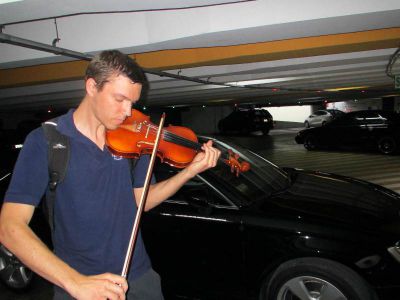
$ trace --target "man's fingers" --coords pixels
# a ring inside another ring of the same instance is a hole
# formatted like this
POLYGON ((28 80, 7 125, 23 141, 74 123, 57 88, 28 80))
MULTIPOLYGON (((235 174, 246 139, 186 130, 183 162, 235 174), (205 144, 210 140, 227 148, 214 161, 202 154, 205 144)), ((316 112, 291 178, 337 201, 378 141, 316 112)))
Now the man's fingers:
POLYGON ((109 273, 106 273, 99 275, 99 278, 106 279, 116 285, 123 289, 124 292, 126 292, 128 288, 128 284, 125 278, 121 276, 115 274, 109 273))
POLYGON ((103 296, 107 296, 107 299, 114 300, 112 299, 119 300, 125 300, 125 292, 123 288, 119 285, 113 282, 107 281, 106 285, 105 286, 105 295, 103 296))
POLYGON ((220 155, 220 151, 212 146, 212 142, 211 140, 204 144, 204 148, 203 148, 205 152, 205 158, 207 161, 208 167, 215 167, 217 163, 218 159, 220 155))

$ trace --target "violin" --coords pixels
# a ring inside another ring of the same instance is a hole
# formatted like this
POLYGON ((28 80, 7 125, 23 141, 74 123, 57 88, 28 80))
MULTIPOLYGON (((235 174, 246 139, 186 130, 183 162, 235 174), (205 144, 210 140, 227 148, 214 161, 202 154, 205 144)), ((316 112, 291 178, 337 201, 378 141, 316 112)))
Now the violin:
MULTIPOLYGON (((106 143, 108 147, 113 154, 127 158, 138 158, 140 155, 152 153, 157 132, 159 128, 150 121, 150 117, 133 108, 130 117, 126 118, 122 124, 116 130, 108 130, 106 133, 106 143)), ((161 129, 161 136, 157 150, 157 156, 161 161, 177 168, 184 168, 191 162, 197 153, 201 151, 202 144, 199 143, 196 135, 192 130, 186 127, 170 125, 161 129)), ((229 166, 232 172, 238 176, 242 172, 250 170, 250 164, 245 161, 240 161, 239 155, 230 150, 225 153, 221 153, 221 160, 229 166)))

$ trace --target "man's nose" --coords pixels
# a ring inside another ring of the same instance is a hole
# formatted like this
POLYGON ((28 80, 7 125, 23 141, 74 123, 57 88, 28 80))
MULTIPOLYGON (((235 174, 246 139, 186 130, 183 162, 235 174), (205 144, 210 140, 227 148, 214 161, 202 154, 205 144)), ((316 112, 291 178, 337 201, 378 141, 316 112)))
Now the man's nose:
POLYGON ((131 116, 132 104, 130 101, 124 101, 123 110, 124 108, 124 113, 126 117, 130 117, 131 116))

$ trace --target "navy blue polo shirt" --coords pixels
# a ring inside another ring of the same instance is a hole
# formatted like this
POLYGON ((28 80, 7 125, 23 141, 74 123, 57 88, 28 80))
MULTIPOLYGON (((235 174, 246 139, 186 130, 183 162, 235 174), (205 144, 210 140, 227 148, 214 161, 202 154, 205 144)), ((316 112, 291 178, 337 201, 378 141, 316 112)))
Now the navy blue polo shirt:
MULTIPOLYGON (((112 155, 106 147, 102 150, 88 138, 78 131, 73 122, 73 109, 59 118, 57 129, 62 133, 70 138, 71 151, 66 176, 63 182, 58 186, 54 214, 54 250, 57 256, 83 274, 91 275, 109 272, 117 274, 121 273, 137 209, 132 187, 129 163, 126 159, 112 155)), ((15 202, 37 206, 46 190, 49 178, 48 173, 48 151, 43 129, 39 128, 31 132, 27 137, 17 160, 9 188, 5 195, 4 202, 15 202)), ((135 279, 149 269, 151 265, 143 243, 141 235, 139 234, 129 274, 129 280, 135 279)), ((143 187, 149 160, 149 156, 142 156, 137 163, 134 172, 134 187, 143 187)))

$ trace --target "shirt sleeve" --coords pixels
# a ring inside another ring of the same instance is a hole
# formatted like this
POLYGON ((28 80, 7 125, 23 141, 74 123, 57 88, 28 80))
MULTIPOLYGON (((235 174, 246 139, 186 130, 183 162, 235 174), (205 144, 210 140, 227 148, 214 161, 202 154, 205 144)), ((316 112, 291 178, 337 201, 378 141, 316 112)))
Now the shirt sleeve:
MULTIPOLYGON (((150 161, 150 155, 141 155, 135 166, 133 173, 133 187, 135 188, 139 188, 143 187, 145 182, 147 171, 150 161)), ((152 185, 156 182, 154 175, 152 175, 151 182, 152 185)))
POLYGON ((40 127, 33 131, 27 136, 17 160, 14 168, 10 184, 4 198, 4 202, 10 202, 28 204, 35 206, 39 204, 46 190, 49 178, 48 173, 47 143, 44 134, 43 129, 40 127))

